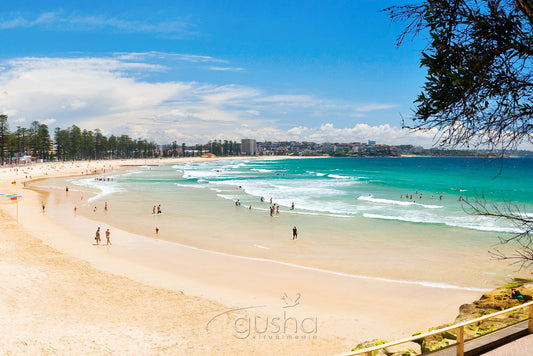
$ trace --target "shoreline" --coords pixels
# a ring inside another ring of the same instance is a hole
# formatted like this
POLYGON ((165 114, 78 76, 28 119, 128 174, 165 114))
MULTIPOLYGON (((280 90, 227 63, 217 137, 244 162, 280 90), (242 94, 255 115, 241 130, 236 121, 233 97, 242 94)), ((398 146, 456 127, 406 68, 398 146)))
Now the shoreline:
MULTIPOLYGON (((155 288, 163 288, 177 292, 185 290, 187 295, 191 294, 224 305, 239 307, 261 304, 270 305, 265 311, 273 315, 279 312, 279 297, 284 291, 291 296, 302 293, 302 308, 296 313, 302 317, 312 315, 319 320, 319 337, 315 346, 317 350, 325 350, 329 353, 350 350, 357 342, 377 337, 400 337, 426 327, 452 320, 456 316, 458 306, 480 296, 480 291, 453 291, 421 286, 392 286, 390 281, 353 280, 347 283, 346 276, 334 275, 323 276, 323 271, 295 267, 265 260, 238 260, 246 257, 216 253, 195 248, 133 234, 113 228, 111 252, 91 248, 88 238, 93 229, 82 229, 89 232, 65 242, 64 236, 76 236, 72 228, 57 225, 38 211, 40 207, 38 198, 33 196, 33 207, 26 199, 31 195, 26 189, 24 195, 25 210, 23 215, 38 217, 38 227, 35 220, 21 222, 25 229, 48 245, 69 256, 90 262, 92 267, 147 284, 155 288), (134 242, 142 246, 144 253, 152 257, 139 260, 138 251, 115 254, 122 244, 130 248, 134 242), (176 256, 171 254, 169 250, 180 255, 181 265, 169 264, 176 256), (414 306, 406 306, 405 300, 417 301, 414 306), (55 234, 42 233, 43 225, 55 234), (443 298, 447 301, 441 303, 427 302, 443 298), (169 255, 166 262, 161 260, 165 252, 169 255), (145 252, 148 245, 153 252, 145 252), (391 294, 396 300, 388 300, 391 294), (328 286, 325 291, 319 286, 328 286), (264 281, 273 280, 269 285, 264 281), (298 292, 293 288, 299 286, 298 292)), ((76 227, 101 225, 105 223, 76 217, 76 227)), ((294 353, 295 343, 284 340, 282 353, 294 353)), ((227 342, 243 343, 232 335, 227 335, 227 342)), ((66 175, 54 174, 45 174, 42 179, 66 175)), ((196 325, 199 331, 205 328, 205 320, 196 325)), ((134 165, 146 165, 147 160, 142 160, 134 165)), ((157 160, 158 164, 175 162, 157 160)), ((269 352, 276 345, 268 343, 269 352)), ((105 168, 108 164, 116 162, 102 161, 105 168)), ((6 204, 1 204, 2 211, 6 210, 6 204)))

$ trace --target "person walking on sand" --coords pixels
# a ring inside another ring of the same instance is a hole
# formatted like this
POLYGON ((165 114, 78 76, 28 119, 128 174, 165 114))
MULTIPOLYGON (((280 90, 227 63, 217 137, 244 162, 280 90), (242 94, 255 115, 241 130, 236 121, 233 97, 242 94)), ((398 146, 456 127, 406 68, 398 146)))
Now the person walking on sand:
POLYGON ((95 235, 96 244, 99 245, 101 239, 100 238, 100 227, 98 227, 95 235))
POLYGON ((109 228, 108 228, 105 233, 106 234, 106 238, 107 242, 106 245, 112 245, 110 241, 110 233, 109 228))
POLYGON ((156 214, 156 207, 154 204, 152 214, 156 214))
POLYGON ((297 237, 298 233, 296 226, 294 226, 292 230, 293 234, 293 240, 295 240, 299 237, 297 237))
POLYGON ((42 203, 42 208, 43 214, 45 212, 46 206, 43 200, 42 203))
POLYGON ((107 211, 108 209, 108 204, 109 203, 105 202, 104 210, 107 211))

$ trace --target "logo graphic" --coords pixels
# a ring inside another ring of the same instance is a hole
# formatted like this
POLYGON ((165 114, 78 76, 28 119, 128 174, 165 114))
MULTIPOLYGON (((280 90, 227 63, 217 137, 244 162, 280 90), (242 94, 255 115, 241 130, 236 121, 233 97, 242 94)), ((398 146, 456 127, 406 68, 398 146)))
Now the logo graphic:
POLYGON ((216 315, 209 320, 206 325, 206 331, 208 332, 214 328, 218 319, 222 316, 226 315, 230 317, 237 316, 231 323, 232 335, 239 339, 244 339, 251 338, 260 340, 273 339, 277 340, 281 339, 308 340, 317 339, 318 317, 311 317, 299 318, 291 312, 300 304, 301 294, 297 293, 293 295, 288 294, 284 292, 281 297, 282 302, 280 313, 260 314, 261 308, 266 308, 266 305, 253 306, 238 308, 227 310, 216 315), (243 316, 240 314, 247 314, 243 316))

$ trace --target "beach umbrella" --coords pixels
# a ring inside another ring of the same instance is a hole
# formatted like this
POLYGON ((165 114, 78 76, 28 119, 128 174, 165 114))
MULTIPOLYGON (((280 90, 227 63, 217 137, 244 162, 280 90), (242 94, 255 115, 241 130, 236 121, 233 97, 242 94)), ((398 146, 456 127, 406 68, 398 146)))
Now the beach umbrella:
POLYGON ((16 212, 16 214, 17 224, 19 219, 18 204, 19 206, 18 202, 19 198, 22 198, 22 196, 17 194, 7 194, 9 195, 1 194, 11 199, 10 200, 17 203, 16 205, 17 207, 16 212))

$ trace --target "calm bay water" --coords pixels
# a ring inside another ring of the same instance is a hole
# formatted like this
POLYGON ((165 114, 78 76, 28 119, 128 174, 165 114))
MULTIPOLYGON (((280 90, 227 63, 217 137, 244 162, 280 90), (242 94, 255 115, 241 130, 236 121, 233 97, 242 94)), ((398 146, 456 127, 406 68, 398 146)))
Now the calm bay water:
POLYGON ((407 157, 403 158, 338 158, 223 160, 135 168, 108 172, 105 177, 113 177, 112 181, 100 181, 90 177, 55 179, 52 184, 63 189, 66 184, 73 190, 90 190, 97 195, 78 204, 79 212, 118 227, 152 236, 156 225, 160 230, 159 238, 233 254, 263 258, 360 276, 437 285, 443 287, 490 288, 503 282, 515 273, 514 269, 492 261, 487 251, 496 245, 499 235, 518 231, 516 227, 505 221, 465 214, 461 199, 485 198, 489 203, 510 203, 519 205, 523 213, 533 214, 532 159, 439 158, 431 157, 407 157), (269 217, 270 198, 280 206, 280 214, 269 217), (291 239, 291 227, 298 226, 301 238, 296 246, 291 239), (152 215, 152 206, 162 204, 163 215, 152 215), (110 210, 102 214, 104 201, 109 202, 110 210), (100 209, 96 215, 92 212, 94 205, 100 209), (243 204, 238 207, 234 203, 237 199, 243 204))

